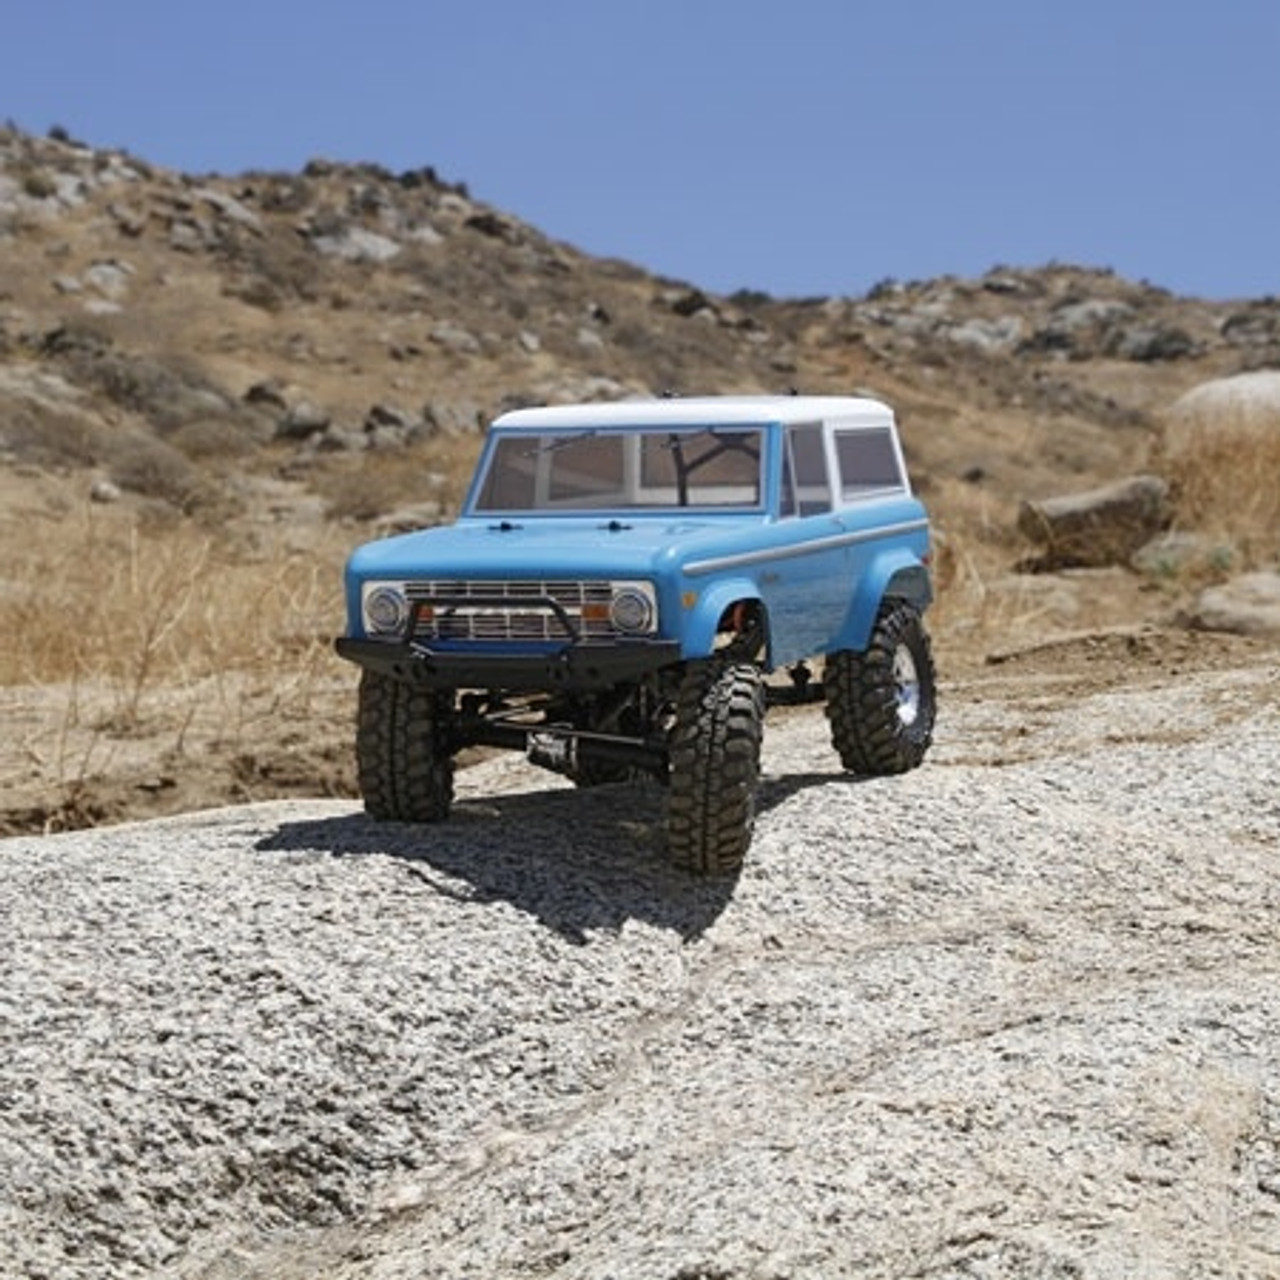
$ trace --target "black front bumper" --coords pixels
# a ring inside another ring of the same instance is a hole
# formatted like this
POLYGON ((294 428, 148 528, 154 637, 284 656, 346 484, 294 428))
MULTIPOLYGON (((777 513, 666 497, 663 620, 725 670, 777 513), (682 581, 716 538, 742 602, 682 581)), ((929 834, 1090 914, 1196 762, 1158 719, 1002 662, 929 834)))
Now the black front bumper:
POLYGON ((499 689, 515 692, 573 689, 602 689, 635 681, 680 660, 680 643, 668 640, 638 640, 601 643, 573 642, 551 653, 525 655, 506 653, 483 654, 472 651, 439 651, 415 642, 401 643, 339 637, 334 643, 338 655, 364 668, 403 682, 436 688, 499 689))

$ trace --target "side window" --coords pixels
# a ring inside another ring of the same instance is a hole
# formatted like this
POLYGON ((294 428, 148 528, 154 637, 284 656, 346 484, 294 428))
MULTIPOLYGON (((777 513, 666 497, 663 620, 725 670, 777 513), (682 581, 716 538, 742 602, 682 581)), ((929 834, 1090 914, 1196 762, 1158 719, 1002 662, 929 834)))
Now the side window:
POLYGON ((784 470, 783 513, 805 516, 830 511, 831 506, 822 427, 815 423, 789 427, 787 435, 787 464, 784 470))
POLYGON ((900 490, 905 487, 899 460, 892 433, 887 427, 860 430, 838 431, 836 435, 836 450, 841 480, 841 495, 846 502, 888 491, 900 490))

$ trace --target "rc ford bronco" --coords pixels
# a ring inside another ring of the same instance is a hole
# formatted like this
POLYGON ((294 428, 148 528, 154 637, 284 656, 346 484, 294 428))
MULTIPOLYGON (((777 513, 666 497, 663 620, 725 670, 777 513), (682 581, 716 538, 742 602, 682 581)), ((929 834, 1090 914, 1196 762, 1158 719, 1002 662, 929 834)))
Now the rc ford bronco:
POLYGON ((364 807, 377 819, 417 822, 444 819, 452 805, 454 753, 473 745, 513 749, 587 787, 653 775, 667 786, 668 855, 676 865, 710 875, 738 868, 751 838, 765 704, 785 698, 824 697, 832 740, 845 769, 860 774, 893 774, 918 766, 930 744, 935 712, 935 674, 922 614, 931 599, 928 516, 911 490, 891 410, 876 400, 793 396, 689 398, 516 410, 491 425, 458 522, 377 541, 356 549, 346 569, 347 629, 336 650, 361 666, 356 751, 364 807), (807 663, 821 658, 821 680, 807 663))

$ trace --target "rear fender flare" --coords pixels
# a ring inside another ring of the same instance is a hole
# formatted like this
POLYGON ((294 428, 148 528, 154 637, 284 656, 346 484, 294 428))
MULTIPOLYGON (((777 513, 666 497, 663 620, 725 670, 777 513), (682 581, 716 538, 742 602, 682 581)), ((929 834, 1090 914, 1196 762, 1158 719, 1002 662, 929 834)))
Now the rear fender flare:
POLYGON ((837 644, 835 648, 861 651, 866 648, 883 601, 887 598, 904 599, 922 613, 934 599, 928 567, 908 551, 887 551, 876 558, 859 580, 853 602, 837 644))

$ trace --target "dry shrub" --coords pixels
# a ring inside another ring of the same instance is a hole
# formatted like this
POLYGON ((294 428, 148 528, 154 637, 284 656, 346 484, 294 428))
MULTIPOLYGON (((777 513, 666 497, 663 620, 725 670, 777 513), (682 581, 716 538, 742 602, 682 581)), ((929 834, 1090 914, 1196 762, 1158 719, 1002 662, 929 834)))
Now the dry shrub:
POLYGON ((113 430, 99 418, 72 405, 62 407, 26 404, 19 400, 8 401, 2 428, 5 444, 20 460, 44 466, 75 465, 97 465, 109 454, 113 442, 113 430))
POLYGON ((146 497, 160 499, 186 513, 210 504, 214 496, 212 487, 191 460, 178 449, 164 440, 137 434, 117 449, 110 465, 111 478, 122 488, 146 497))
POLYGON ((243 414, 233 417, 214 417, 198 419, 178 428, 169 439, 172 445, 193 461, 213 460, 218 461, 240 458, 252 452, 261 441, 261 430, 243 414))

